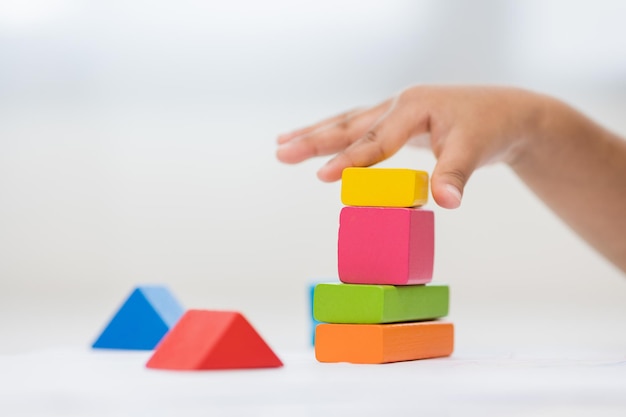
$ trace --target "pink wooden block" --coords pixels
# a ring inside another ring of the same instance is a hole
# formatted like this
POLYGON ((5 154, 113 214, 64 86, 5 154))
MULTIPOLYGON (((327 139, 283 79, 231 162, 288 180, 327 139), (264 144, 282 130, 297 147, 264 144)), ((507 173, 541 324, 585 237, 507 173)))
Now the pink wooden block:
POLYGON ((341 212, 338 245, 338 274, 343 283, 403 285, 425 284, 432 280, 434 253, 434 213, 430 210, 402 208, 344 207, 341 212))

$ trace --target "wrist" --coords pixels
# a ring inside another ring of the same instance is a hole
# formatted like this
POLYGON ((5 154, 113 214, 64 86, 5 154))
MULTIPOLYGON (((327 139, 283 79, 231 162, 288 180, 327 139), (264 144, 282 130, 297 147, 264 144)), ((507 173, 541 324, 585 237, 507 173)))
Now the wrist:
POLYGON ((563 120, 568 118, 567 106, 558 100, 549 96, 528 91, 523 91, 518 115, 520 122, 517 133, 513 142, 506 162, 511 168, 516 169, 526 166, 533 166, 538 153, 544 153, 546 146, 562 135, 558 131, 560 126, 564 125, 563 120))

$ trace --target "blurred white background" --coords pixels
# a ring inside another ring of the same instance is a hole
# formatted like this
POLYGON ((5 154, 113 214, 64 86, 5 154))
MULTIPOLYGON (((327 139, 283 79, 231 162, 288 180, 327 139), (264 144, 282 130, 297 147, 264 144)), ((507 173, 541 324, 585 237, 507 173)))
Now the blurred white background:
MULTIPOLYGON (((321 184, 314 175, 322 159, 295 166, 280 165, 274 158, 276 135, 358 105, 373 104, 414 83, 491 83, 516 85, 550 93, 565 100, 626 136, 626 3, 617 0, 573 1, 408 1, 153 1, 1 0, 0 11, 0 352, 15 352, 65 344, 88 345, 131 288, 140 283, 167 283, 187 307, 236 309, 245 313, 272 345, 291 348, 309 345, 307 282, 335 277, 340 185, 321 184)), ((486 168, 473 177, 461 209, 449 212, 435 207, 437 227, 435 282, 450 284, 458 347, 573 346, 596 349, 625 347, 626 285, 625 276, 593 251, 539 202, 504 166, 486 168)), ((383 165, 431 170, 435 161, 428 152, 406 149, 383 165)))

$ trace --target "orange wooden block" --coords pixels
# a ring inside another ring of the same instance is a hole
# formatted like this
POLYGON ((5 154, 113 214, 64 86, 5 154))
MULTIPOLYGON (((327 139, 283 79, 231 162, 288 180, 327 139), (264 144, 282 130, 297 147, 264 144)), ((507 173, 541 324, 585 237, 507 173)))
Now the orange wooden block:
POLYGON ((316 333, 315 353, 318 361, 323 362, 344 362, 364 364, 375 364, 431 358, 448 356, 452 354, 454 342, 454 330, 452 322, 418 322, 391 324, 321 324, 317 326, 316 333))

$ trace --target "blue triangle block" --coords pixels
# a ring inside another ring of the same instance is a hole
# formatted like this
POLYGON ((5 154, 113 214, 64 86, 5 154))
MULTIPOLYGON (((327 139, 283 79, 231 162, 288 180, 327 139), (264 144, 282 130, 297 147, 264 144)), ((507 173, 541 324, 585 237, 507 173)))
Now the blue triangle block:
POLYGON ((134 350, 149 350, 154 349, 163 336, 175 325, 185 311, 166 286, 141 286, 136 288, 125 301, 110 321, 92 346, 94 348, 134 350))

